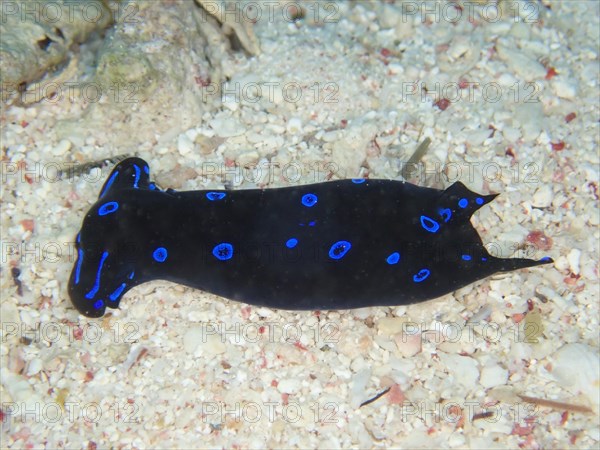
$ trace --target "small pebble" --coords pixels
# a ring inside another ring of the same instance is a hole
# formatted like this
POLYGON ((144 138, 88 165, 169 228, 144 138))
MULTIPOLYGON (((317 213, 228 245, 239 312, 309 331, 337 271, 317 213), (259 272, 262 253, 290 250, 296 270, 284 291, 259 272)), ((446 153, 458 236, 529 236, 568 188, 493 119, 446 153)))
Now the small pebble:
POLYGON ((239 166, 244 167, 249 167, 256 166, 260 158, 260 154, 256 151, 247 152, 243 153, 237 157, 236 161, 239 166))
POLYGON ((52 154, 57 156, 61 156, 65 154, 71 149, 72 145, 72 144, 69 140, 65 139, 62 139, 52 150, 52 154))
POLYGON ((404 357, 410 357, 416 355, 422 351, 422 336, 420 332, 414 334, 398 333, 394 335, 394 340, 398 348, 399 353, 404 357))
POLYGON ((217 136, 222 137, 232 137, 242 135, 245 131, 245 130, 241 123, 236 119, 232 117, 221 117, 223 116, 210 120, 209 124, 215 132, 217 136))
POLYGON ((573 274, 578 275, 579 275, 580 271, 580 266, 581 250, 575 248, 571 249, 571 250, 567 256, 567 258, 569 265, 570 270, 573 274))
POLYGON ((412 328, 405 317, 385 317, 380 319, 377 323, 377 327, 380 332, 385 335, 390 335, 404 331, 409 332, 413 329, 412 328))
POLYGON ((292 378, 293 379, 283 379, 278 382, 277 388, 279 392, 289 394, 293 394, 299 391, 301 387, 301 383, 300 380, 292 378))
POLYGON ((480 380, 481 385, 487 388, 491 388, 497 386, 506 384, 508 380, 508 371, 496 364, 489 366, 484 366, 481 371, 480 380))
POLYGON ((514 47, 514 42, 503 39, 499 39, 496 46, 499 58, 506 63, 509 68, 526 81, 532 81, 542 79, 546 74, 546 70, 543 65, 538 62, 531 56, 514 47))
POLYGON ((179 135, 177 144, 179 153, 182 155, 185 155, 191 152, 194 148, 194 144, 192 140, 184 133, 179 135))
POLYGON ((530 26, 522 22, 515 22, 512 27, 510 31, 510 34, 516 38, 522 40, 528 40, 530 37, 530 26))
POLYGON ((341 132, 338 130, 333 130, 331 131, 325 132, 322 136, 322 140, 326 142, 334 142, 339 140, 341 132))
POLYGON ((551 373, 560 385, 569 389, 575 394, 582 393, 588 397, 597 411, 600 400, 598 394, 598 388, 600 385, 600 359, 597 348, 595 349, 585 344, 579 343, 573 343, 569 344, 565 344, 552 355, 553 360, 551 373))
POLYGON ((574 99, 577 95, 577 87, 576 83, 572 80, 563 78, 559 76, 552 79, 551 86, 552 91, 559 97, 567 99, 574 99))
POLYGON ((448 354, 441 352, 437 354, 446 366, 446 370, 454 377, 456 382, 466 388, 469 389, 476 385, 478 379, 480 374, 477 366, 477 362, 472 358, 468 356, 463 356, 456 354, 448 354))
POLYGON ((552 202, 552 188, 549 184, 544 184, 537 189, 533 196, 532 200, 532 204, 534 207, 541 208, 549 207, 552 202))
POLYGON ((294 117, 289 120, 286 128, 288 133, 293 134, 300 134, 302 131, 302 123, 300 119, 296 117, 294 117))
POLYGON ((33 358, 29 363, 27 369, 27 375, 29 376, 33 376, 40 372, 40 371, 43 367, 43 363, 41 359, 37 358, 33 358))
POLYGON ((183 338, 183 346, 185 351, 197 355, 200 353, 211 355, 217 355, 225 352, 226 346, 222 339, 221 335, 214 333, 214 330, 201 326, 193 326, 186 331, 183 338))

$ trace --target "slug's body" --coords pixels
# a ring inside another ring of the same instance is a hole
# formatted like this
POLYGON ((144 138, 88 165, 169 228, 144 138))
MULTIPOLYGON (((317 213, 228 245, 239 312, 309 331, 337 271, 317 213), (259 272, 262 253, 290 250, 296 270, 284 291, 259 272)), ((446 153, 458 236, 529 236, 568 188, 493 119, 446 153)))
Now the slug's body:
POLYGON ((103 316, 106 307, 117 308, 123 295, 134 286, 155 279, 169 280, 250 304, 291 310, 346 309, 369 306, 410 304, 435 298, 495 273, 544 264, 553 260, 503 259, 490 256, 469 220, 474 211, 492 200, 496 195, 480 196, 457 182, 444 191, 421 187, 398 181, 374 180, 347 180, 275 189, 227 191, 160 191, 150 182, 147 162, 131 157, 116 166, 102 190, 99 198, 87 214, 77 238, 78 257, 69 281, 69 292, 74 305, 82 314, 92 317, 103 316))

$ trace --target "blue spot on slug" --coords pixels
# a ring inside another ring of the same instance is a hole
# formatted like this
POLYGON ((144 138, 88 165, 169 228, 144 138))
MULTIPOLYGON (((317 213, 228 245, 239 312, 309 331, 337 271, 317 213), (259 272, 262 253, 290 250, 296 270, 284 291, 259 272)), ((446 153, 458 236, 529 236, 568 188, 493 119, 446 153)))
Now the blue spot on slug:
POLYGON ((118 208, 119 206, 117 202, 112 201, 104 204, 98 209, 98 215, 102 216, 115 212, 118 208))
POLYGON ((461 256, 464 261, 469 261, 473 258, 469 255, 465 254, 461 256))
POLYGON ((109 295, 110 300, 114 301, 120 296, 124 289, 125 289, 126 285, 125 283, 122 283, 113 293, 109 295))
POLYGON ((452 211, 448 208, 443 208, 445 209, 440 209, 439 212, 440 216, 444 219, 444 222, 448 222, 450 219, 452 215, 452 211))
POLYGON ((391 265, 397 264, 398 263, 400 259, 400 255, 398 252, 394 252, 387 257, 386 262, 391 265))
POLYGON ((101 191, 100 198, 104 196, 104 195, 110 188, 119 174, 119 170, 115 170, 110 177, 103 190, 101 191))
POLYGON ((233 255, 233 246, 228 243, 220 243, 214 247, 212 252, 214 256, 218 259, 223 261, 231 259, 233 255))
POLYGON ((311 207, 315 205, 317 203, 318 199, 316 195, 311 193, 307 194, 305 194, 302 198, 302 203, 304 206, 311 207))
POLYGON ((290 238, 286 243, 286 246, 291 249, 294 248, 298 244, 298 240, 294 238, 290 238))
POLYGON ((96 274, 95 282, 92 288, 85 296, 86 298, 91 299, 94 297, 99 289, 100 283, 100 277, 103 265, 105 261, 108 256, 108 252, 103 252, 103 253, 98 266, 96 274))
POLYGON ((222 192, 209 192, 205 194, 207 198, 212 201, 221 200, 226 197, 226 193, 222 192))
POLYGON ((465 198, 461 198, 458 203, 458 205, 459 207, 464 209, 465 208, 468 206, 468 200, 465 198))
POLYGON ((82 249, 78 249, 78 259, 75 272, 75 284, 79 284, 81 268, 83 261, 84 253, 82 249))
POLYGON ((484 203, 484 199, 480 197, 477 197, 476 200, 475 199, 477 205, 482 205, 484 203))
POLYGON ((104 306, 104 302, 101 300, 99 300, 94 303, 94 308, 96 309, 100 309, 104 306))
POLYGON ((153 255, 154 260, 161 263, 165 261, 167 259, 168 253, 167 249, 163 247, 159 247, 154 250, 153 255))
POLYGON ((433 233, 437 232, 439 230, 440 226, 437 222, 430 218, 426 216, 422 215, 420 218, 421 224, 425 230, 430 232, 433 233))
POLYGON ((140 177, 140 170, 138 166, 134 164, 135 176, 134 182, 133 184, 133 188, 138 189, 138 184, 140 177))
POLYGON ((367 180, 363 178, 356 178, 351 181, 355 184, 361 184, 365 182, 367 180))
POLYGON ((430 276, 430 271, 427 269, 421 269, 418 273, 413 276, 413 281, 417 283, 419 283, 423 281, 430 276))
POLYGON ((329 257, 336 260, 340 259, 345 256, 352 246, 350 242, 341 240, 337 242, 332 245, 329 251, 329 257))

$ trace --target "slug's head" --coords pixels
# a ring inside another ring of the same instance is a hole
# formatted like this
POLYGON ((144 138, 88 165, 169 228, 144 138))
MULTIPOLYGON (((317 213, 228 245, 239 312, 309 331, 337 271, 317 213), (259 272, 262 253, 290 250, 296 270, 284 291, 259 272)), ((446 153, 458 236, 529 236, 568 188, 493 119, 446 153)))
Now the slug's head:
POLYGON ((76 248, 77 258, 69 280, 68 291, 73 304, 79 312, 89 317, 99 317, 103 315, 107 307, 117 308, 122 297, 128 290, 141 282, 142 271, 137 271, 141 237, 130 230, 140 229, 131 222, 143 220, 139 213, 137 197, 155 189, 149 182, 149 172, 147 163, 139 158, 130 158, 117 165, 104 185, 98 200, 87 213, 76 239, 76 248))

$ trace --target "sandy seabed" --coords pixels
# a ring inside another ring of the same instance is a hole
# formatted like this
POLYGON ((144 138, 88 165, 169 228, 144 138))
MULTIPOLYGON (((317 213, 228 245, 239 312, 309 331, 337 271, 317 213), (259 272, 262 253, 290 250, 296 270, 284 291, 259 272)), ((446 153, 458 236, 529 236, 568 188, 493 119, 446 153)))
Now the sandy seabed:
POLYGON ((254 58, 234 51, 222 62, 225 81, 217 94, 213 80, 198 80, 199 90, 181 93, 184 112, 188 102, 206 105, 173 118, 156 104, 119 105, 119 123, 110 124, 111 115, 98 109, 98 127, 86 115, 93 105, 82 96, 48 99, 26 106, 2 105, 2 158, 1 385, 2 447, 11 448, 486 448, 597 448, 599 444, 598 282, 599 2, 516 2, 500 17, 495 2, 302 2, 302 19, 291 2, 253 2, 251 13, 262 12, 254 27, 262 52, 254 58), (404 164, 425 137, 432 145, 406 181, 442 189, 459 180, 476 192, 502 194, 471 219, 486 244, 504 256, 553 257, 555 264, 491 277, 436 300, 416 305, 340 311, 291 312, 250 306, 167 282, 149 282, 130 291, 118 308, 99 319, 85 319, 72 306, 65 288, 75 261, 73 240, 112 166, 80 171, 55 171, 126 154, 144 157, 157 184, 179 190, 272 187, 357 177, 402 179, 404 164), (156 134, 156 121, 173 123, 156 134), (130 129, 121 118, 136 116, 130 129))

